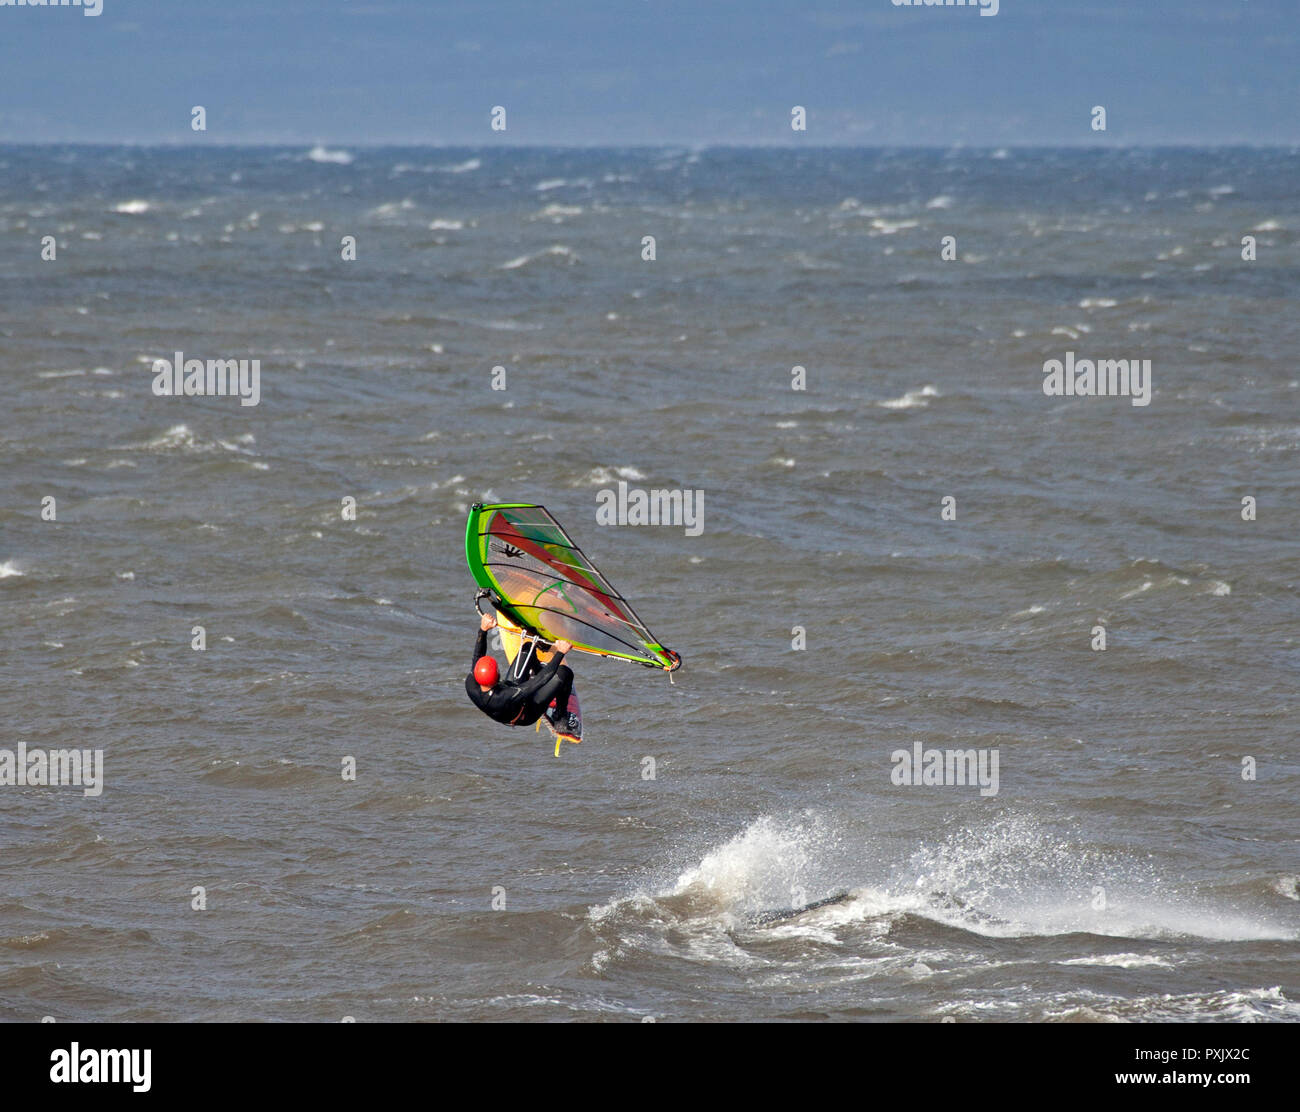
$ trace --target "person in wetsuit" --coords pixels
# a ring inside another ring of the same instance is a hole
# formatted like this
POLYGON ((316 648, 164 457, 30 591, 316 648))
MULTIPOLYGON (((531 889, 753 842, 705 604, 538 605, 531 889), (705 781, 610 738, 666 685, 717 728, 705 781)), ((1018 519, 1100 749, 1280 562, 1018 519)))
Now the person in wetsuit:
POLYGON ((465 681, 467 695, 476 706, 494 720, 511 726, 532 725, 545 713, 550 727, 562 733, 577 734, 580 728, 575 717, 569 714, 568 703, 574 677, 571 669, 561 663, 564 654, 572 649, 571 642, 556 640, 551 658, 547 663, 539 665, 534 655, 524 678, 517 681, 509 678, 501 679, 496 660, 487 654, 487 634, 497 623, 493 616, 485 614, 481 617, 480 628, 474 649, 473 666, 465 681), (554 711, 547 712, 552 699, 556 705, 554 711))

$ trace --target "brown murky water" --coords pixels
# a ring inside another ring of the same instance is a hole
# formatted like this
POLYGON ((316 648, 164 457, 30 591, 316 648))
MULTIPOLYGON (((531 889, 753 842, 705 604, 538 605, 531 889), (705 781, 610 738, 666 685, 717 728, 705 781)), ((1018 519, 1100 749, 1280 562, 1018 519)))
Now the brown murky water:
POLYGON ((351 164, 313 162, 297 150, 124 151, 1 148, 0 153, 0 650, 4 748, 103 750, 104 790, 0 785, 0 1017, 8 1019, 710 1019, 714 1018, 1295 1019, 1300 1015, 1297 513, 1297 156, 1292 152, 1023 152, 357 151, 351 164), (546 737, 488 723, 460 690, 476 624, 461 532, 475 500, 540 501, 554 511, 685 664, 676 685, 633 665, 577 661, 588 739, 555 761, 546 737), (153 395, 151 361, 174 354, 260 360, 260 403, 153 395), (1152 360, 1152 399, 1045 397, 1042 366, 1066 356, 1152 360), (596 497, 617 484, 704 491, 703 529, 597 526, 596 497), (997 751, 998 788, 893 783, 893 753, 924 749, 997 751), (57 237, 58 261, 38 260, 43 234, 57 237), (1259 260, 1240 261, 1245 234, 1257 236, 1259 260), (844 893, 803 914, 769 915, 844 893))

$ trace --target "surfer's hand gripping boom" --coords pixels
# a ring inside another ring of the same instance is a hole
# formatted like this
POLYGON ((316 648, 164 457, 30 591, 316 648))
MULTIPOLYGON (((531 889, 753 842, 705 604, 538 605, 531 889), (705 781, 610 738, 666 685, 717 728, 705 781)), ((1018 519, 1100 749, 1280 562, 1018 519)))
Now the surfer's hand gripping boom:
POLYGON ((494 616, 487 614, 481 615, 480 627, 482 631, 489 631, 497 625, 497 621, 494 616))

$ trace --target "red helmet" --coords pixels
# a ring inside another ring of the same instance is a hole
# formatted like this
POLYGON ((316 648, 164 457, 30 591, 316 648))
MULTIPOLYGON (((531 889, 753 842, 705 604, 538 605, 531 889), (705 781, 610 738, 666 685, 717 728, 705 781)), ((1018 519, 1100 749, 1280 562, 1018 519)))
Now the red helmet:
POLYGON ((474 678, 479 684, 490 686, 495 685, 499 675, 498 666, 496 660, 490 656, 482 656, 476 663, 474 667, 474 678))

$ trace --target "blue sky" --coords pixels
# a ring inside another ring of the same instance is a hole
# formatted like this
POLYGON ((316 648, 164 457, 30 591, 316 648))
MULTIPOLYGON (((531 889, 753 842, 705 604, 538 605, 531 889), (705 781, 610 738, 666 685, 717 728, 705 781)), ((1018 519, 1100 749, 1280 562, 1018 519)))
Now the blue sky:
POLYGON ((971 145, 1294 144, 1300 141, 1300 7, 1296 0, 1002 0, 996 17, 968 8, 897 8, 888 0, 447 0, 102 0, 103 14, 88 18, 79 8, 0 8, 0 142, 289 143, 485 145, 791 144, 808 145, 971 145), (199 103, 209 111, 206 135, 189 130, 189 109, 199 103), (1093 132, 1088 112, 1097 103, 1107 108, 1107 132, 1093 132), (808 108, 808 131, 790 131, 791 106, 808 108), (507 107, 507 132, 489 130, 490 108, 507 107))

